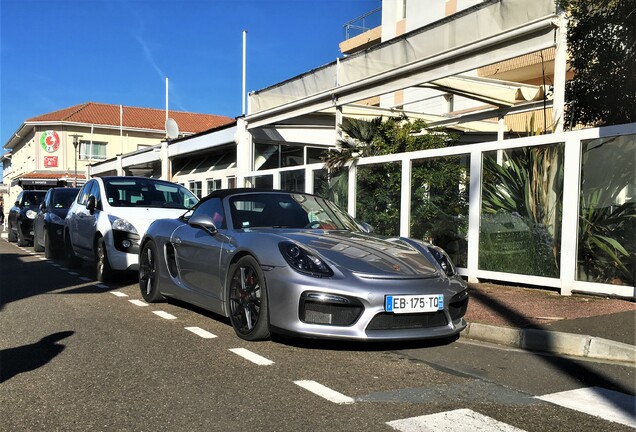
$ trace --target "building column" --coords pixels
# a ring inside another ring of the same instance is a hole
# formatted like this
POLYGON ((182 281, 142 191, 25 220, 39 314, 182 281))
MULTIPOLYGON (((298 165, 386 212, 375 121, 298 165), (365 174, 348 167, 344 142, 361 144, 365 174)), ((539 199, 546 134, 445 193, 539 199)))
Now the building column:
POLYGON ((244 118, 239 118, 237 121, 237 131, 235 136, 236 150, 236 177, 237 187, 245 187, 245 175, 253 170, 253 138, 247 127, 247 123, 244 118))
POLYGON ((556 19, 556 44, 554 66, 553 112, 552 122, 555 133, 563 133, 564 125, 565 90, 567 66, 567 35, 568 21, 564 11, 559 11, 559 15, 556 19))
POLYGON ((160 154, 161 170, 161 175, 160 179, 169 181, 171 180, 170 165, 171 162, 169 158, 168 151, 168 141, 162 141, 161 144, 160 154))

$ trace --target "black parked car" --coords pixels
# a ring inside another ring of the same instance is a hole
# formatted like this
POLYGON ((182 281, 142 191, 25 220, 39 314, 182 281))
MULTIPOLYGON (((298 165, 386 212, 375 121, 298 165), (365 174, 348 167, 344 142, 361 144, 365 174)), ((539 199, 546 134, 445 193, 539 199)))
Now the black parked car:
POLYGON ((34 235, 33 244, 35 252, 40 252, 44 251, 47 258, 52 258, 62 254, 64 246, 64 239, 63 235, 64 227, 64 220, 71 205, 79 192, 79 188, 52 188, 47 192, 34 221, 34 235))
POLYGON ((11 243, 17 241, 19 246, 26 246, 33 241, 33 222, 36 216, 39 206, 43 201, 46 191, 34 190, 26 190, 21 192, 18 196, 14 206, 10 209, 8 217, 8 239, 11 243))

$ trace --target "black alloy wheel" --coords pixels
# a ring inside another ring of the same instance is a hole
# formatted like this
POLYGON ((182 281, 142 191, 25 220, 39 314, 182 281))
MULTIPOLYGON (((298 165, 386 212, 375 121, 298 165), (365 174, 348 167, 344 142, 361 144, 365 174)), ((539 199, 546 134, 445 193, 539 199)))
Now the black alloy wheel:
POLYGON ((158 270, 156 248, 154 242, 150 240, 143 245, 140 255, 139 272, 139 282, 141 294, 145 301, 149 303, 153 303, 160 302, 165 300, 164 296, 160 294, 158 284, 159 268, 158 270))
POLYGON ((258 262, 252 256, 245 256, 230 267, 230 277, 228 281, 228 308, 230 320, 235 331, 240 338, 251 341, 270 339, 267 291, 263 274, 258 262))
POLYGON ((106 250, 106 246, 104 238, 99 238, 97 241, 95 254, 96 256, 96 279, 101 282, 108 282, 113 278, 114 272, 111 267, 108 258, 106 250))

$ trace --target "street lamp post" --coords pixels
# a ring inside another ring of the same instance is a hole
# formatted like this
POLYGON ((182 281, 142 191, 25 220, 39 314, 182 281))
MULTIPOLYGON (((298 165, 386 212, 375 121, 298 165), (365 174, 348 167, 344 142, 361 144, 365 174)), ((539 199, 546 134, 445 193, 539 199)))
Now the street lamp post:
POLYGON ((77 159, 78 159, 77 155, 77 151, 79 143, 79 138, 83 137, 81 136, 83 135, 76 134, 72 134, 71 137, 73 137, 73 144, 75 151, 75 169, 73 186, 77 188, 77 159))

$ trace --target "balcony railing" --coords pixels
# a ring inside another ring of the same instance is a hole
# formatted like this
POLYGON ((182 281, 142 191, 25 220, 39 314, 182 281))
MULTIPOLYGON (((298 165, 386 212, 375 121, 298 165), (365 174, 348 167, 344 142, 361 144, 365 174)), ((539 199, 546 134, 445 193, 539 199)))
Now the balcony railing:
POLYGON ((381 7, 379 7, 362 15, 344 24, 345 34, 345 41, 378 26, 381 25, 381 7))

